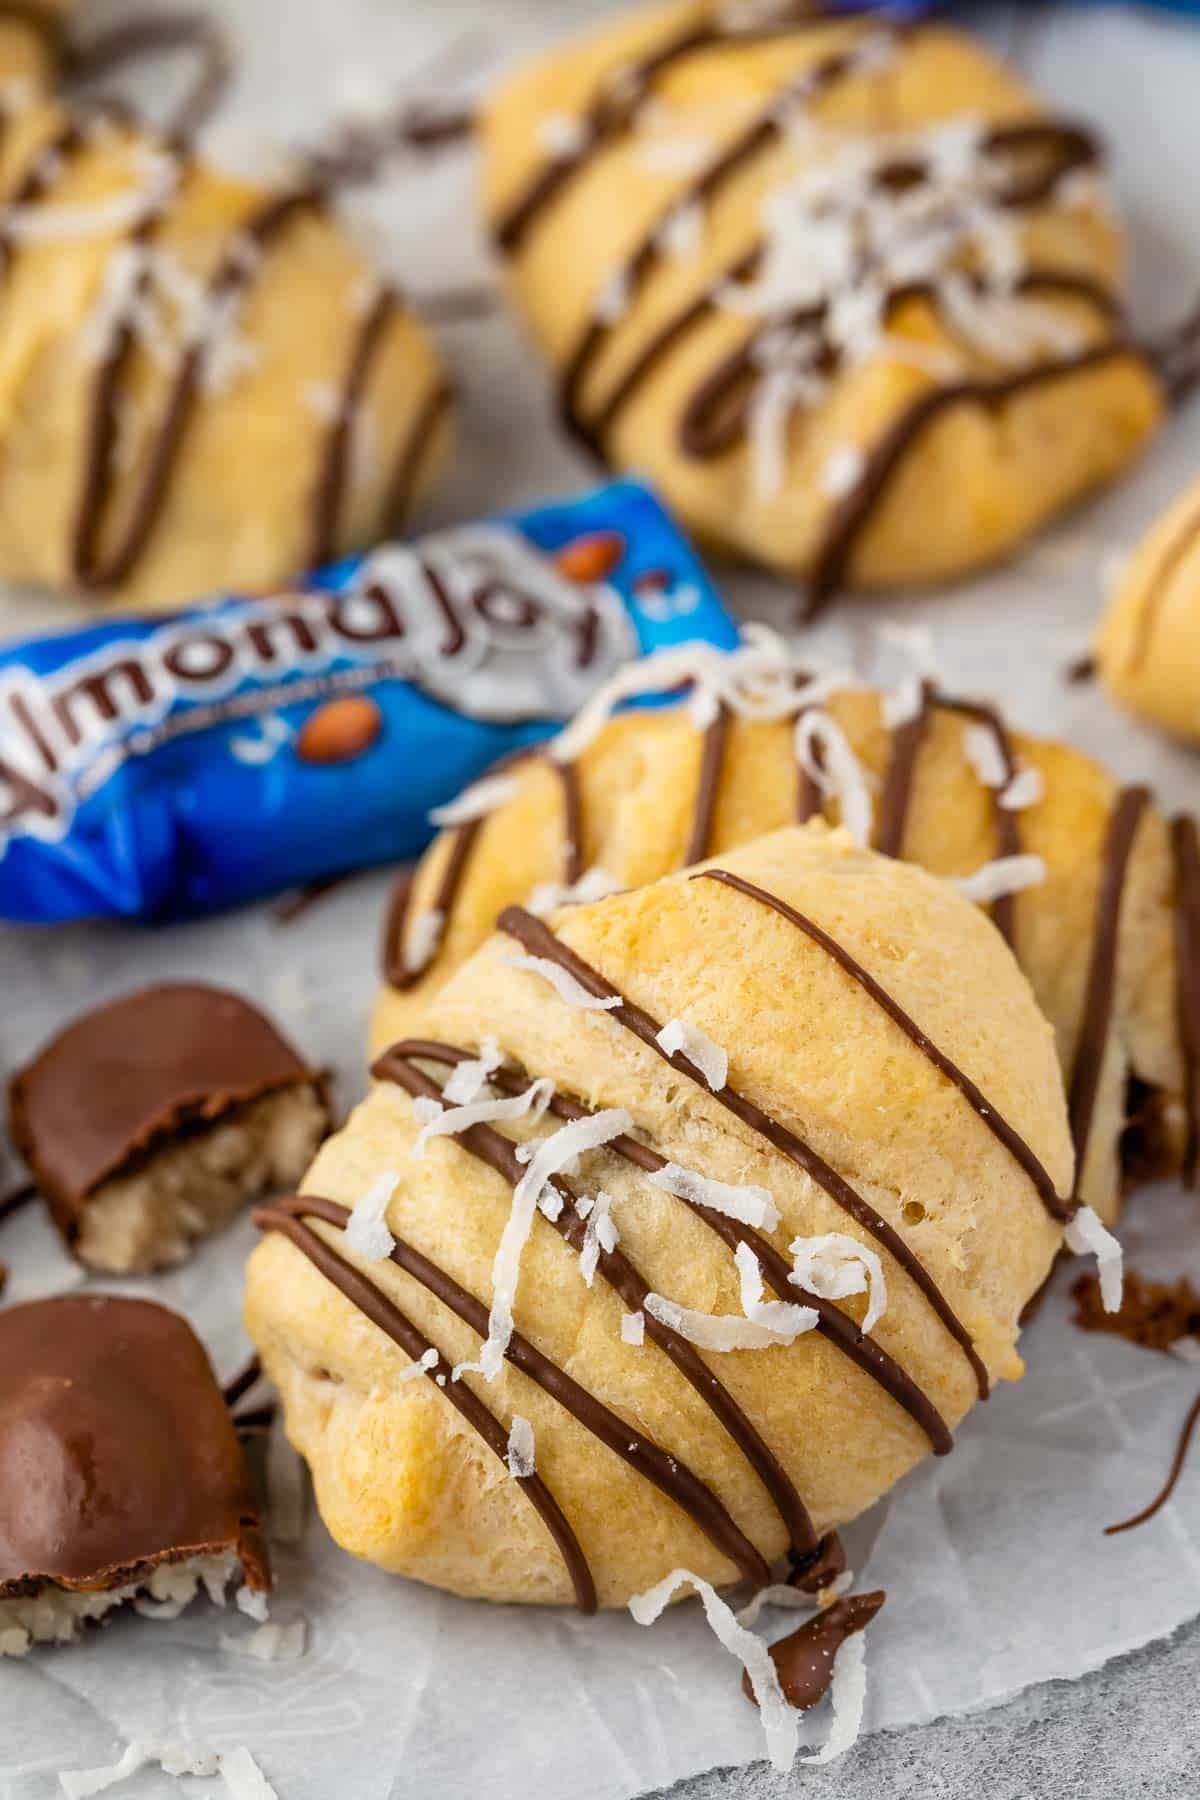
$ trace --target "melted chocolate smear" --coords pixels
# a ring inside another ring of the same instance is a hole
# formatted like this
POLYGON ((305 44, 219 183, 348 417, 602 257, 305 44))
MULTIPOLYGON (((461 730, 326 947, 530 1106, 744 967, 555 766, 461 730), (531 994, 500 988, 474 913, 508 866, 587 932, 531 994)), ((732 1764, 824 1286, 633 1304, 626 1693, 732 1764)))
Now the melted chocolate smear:
POLYGON ((838 1533, 834 1531, 822 1537, 813 1555, 806 1559, 791 1557, 792 1567, 787 1579, 787 1585, 806 1593, 816 1594, 829 1587, 848 1567, 846 1551, 838 1533))
MULTIPOLYGON (((799 1628, 776 1642, 770 1650, 785 1698, 798 1710, 810 1710, 826 1695, 832 1680, 836 1655, 847 1639, 864 1630, 880 1611, 886 1600, 885 1591, 877 1590, 865 1594, 848 1596, 835 1602, 799 1628)), ((743 1690, 753 1702, 753 1692, 748 1674, 743 1676, 743 1690)))
MULTIPOLYGON (((873 1380, 904 1409, 926 1435, 934 1455, 946 1455, 954 1446, 948 1427, 926 1394, 872 1337, 862 1334, 853 1320, 830 1301, 792 1283, 790 1266, 768 1239, 750 1227, 696 1201, 678 1198, 733 1251, 743 1242, 755 1253, 768 1283, 779 1298, 813 1307, 819 1316, 816 1330, 873 1380)), ((392 1056, 452 1065, 471 1058, 473 1052, 426 1040, 411 1040, 398 1044, 377 1063, 373 1072, 384 1078, 392 1056)), ((610 1141, 606 1149, 651 1174, 666 1167, 666 1158, 638 1140, 622 1135, 610 1141)), ((549 1111, 568 1121, 594 1117, 594 1111, 559 1091, 550 1100, 549 1111)), ((528 1087, 532 1078, 525 1069, 512 1067, 496 1070, 490 1080, 505 1093, 516 1094, 528 1087)))
POLYGON ((1144 1509, 1128 1519, 1106 1527, 1103 1535, 1115 1535, 1135 1528, 1151 1520, 1169 1501, 1181 1476, 1187 1457, 1191 1439, 1200 1415, 1200 1397, 1196 1398, 1185 1418, 1167 1479, 1160 1491, 1144 1509))
MULTIPOLYGON (((975 1376, 981 1396, 987 1393, 987 1374, 968 1333, 922 1262, 899 1234, 850 1183, 828 1164, 810 1145, 729 1085, 710 1096, 780 1153, 801 1168, 829 1197, 873 1237, 909 1275, 941 1322, 962 1349, 975 1376)), ((556 937, 545 923, 520 907, 507 907, 496 924, 531 954, 543 957, 566 969, 587 991, 599 997, 610 997, 617 989, 556 937)), ((623 997, 620 1005, 609 1014, 673 1068, 708 1093, 704 1076, 681 1050, 669 1056, 657 1041, 661 1026, 646 1012, 623 997)))
POLYGON ((1047 1211, 1056 1219, 1067 1219, 1071 1213, 1071 1203, 1060 1198, 1049 1175, 1033 1150, 997 1110, 969 1076, 953 1062, 860 963, 816 923, 771 894, 740 877, 723 870, 707 870, 692 879, 714 880, 769 908, 820 947, 899 1028, 924 1057, 961 1093, 968 1104, 1032 1182, 1047 1211))
POLYGON ((1184 1338, 1200 1338, 1200 1295, 1185 1276, 1172 1283, 1154 1281, 1126 1268, 1121 1306, 1115 1313, 1104 1310, 1098 1277, 1092 1273, 1079 1276, 1070 1290, 1077 1309, 1072 1322, 1083 1331, 1107 1333, 1144 1348, 1163 1352, 1184 1338))

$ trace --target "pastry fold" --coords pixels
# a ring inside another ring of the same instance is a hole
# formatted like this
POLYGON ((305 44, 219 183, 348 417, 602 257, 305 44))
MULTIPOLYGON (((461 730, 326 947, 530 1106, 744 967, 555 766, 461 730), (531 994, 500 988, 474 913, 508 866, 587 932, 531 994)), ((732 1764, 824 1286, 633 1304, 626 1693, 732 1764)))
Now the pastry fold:
POLYGON ((603 461, 649 475, 682 519, 708 543, 802 579, 814 608, 845 584, 885 589, 954 579, 1009 553, 1056 513, 1119 473, 1160 421, 1160 382, 1132 338, 1122 310, 1122 234, 1099 178, 1100 145, 1087 126, 1055 117, 1018 77, 965 35, 928 23, 827 17, 806 6, 740 8, 689 1, 634 13, 539 59, 503 84, 484 110, 483 211, 504 259, 514 300, 556 375, 564 420, 603 461))
POLYGON ((228 589, 266 587, 377 539, 402 523, 433 474, 447 439, 449 392, 424 328, 333 215, 325 191, 302 175, 271 188, 225 175, 182 143, 148 134, 111 108, 70 115, 48 102, 14 111, 0 136, 0 194, 7 209, 0 238, 0 580, 83 590, 148 609, 228 589))
POLYGON ((818 812, 837 821, 845 808, 832 765, 821 783, 796 735, 806 713, 819 712, 845 748, 838 767, 861 771, 857 802, 874 846, 950 878, 971 878, 1000 860, 999 887, 1025 880, 1031 885, 1002 894, 989 908, 1052 1024, 1071 1101, 1080 1195, 1111 1223, 1126 1182, 1145 1174, 1195 1173, 1200 1073, 1200 881, 1194 820, 1163 818, 1145 788, 1126 786, 1093 759, 1067 745, 1010 731, 995 710, 926 687, 896 724, 896 699, 859 686, 806 698, 803 670, 784 664, 776 678, 791 690, 770 719, 744 716, 752 696, 733 688, 704 728, 687 706, 629 712, 604 724, 570 757, 544 752, 509 769, 505 801, 478 819, 441 834, 393 901, 384 935, 385 986, 371 1029, 376 1049, 416 1029, 433 995, 489 932, 500 910, 580 871, 601 871, 609 886, 634 886, 818 812), (1041 860, 1008 866, 1012 856, 1041 860))
POLYGON ((922 870, 864 851, 817 822, 771 834, 708 867, 541 919, 517 907, 428 1007, 419 1039, 394 1046, 376 1065, 377 1086, 315 1160, 301 1195, 257 1214, 266 1235, 249 1262, 246 1316, 333 1535, 357 1556, 463 1594, 510 1601, 619 1605, 681 1565, 710 1581, 761 1580, 783 1552, 810 1560, 823 1533, 858 1514, 928 1451, 947 1452, 955 1424, 994 1380, 1019 1376, 1018 1317, 1058 1252, 1073 1157, 1053 1036, 1009 950, 976 908, 922 870), (887 1291, 819 1280, 810 1256, 875 1255, 887 1291), (765 1343, 714 1347, 711 1332, 760 1332, 765 1343))

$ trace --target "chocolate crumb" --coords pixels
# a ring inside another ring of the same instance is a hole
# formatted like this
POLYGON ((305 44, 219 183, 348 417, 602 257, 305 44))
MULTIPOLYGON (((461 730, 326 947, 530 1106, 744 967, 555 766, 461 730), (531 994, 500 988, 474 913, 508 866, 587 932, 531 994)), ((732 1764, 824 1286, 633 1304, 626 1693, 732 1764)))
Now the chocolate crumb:
POLYGON ((1122 1304, 1117 1312, 1104 1312, 1097 1275, 1081 1275, 1070 1289, 1077 1308, 1073 1321, 1081 1330, 1105 1332, 1147 1349, 1163 1351, 1184 1338, 1200 1337, 1200 1295, 1185 1276, 1172 1284, 1150 1280, 1129 1269, 1125 1272, 1122 1304))

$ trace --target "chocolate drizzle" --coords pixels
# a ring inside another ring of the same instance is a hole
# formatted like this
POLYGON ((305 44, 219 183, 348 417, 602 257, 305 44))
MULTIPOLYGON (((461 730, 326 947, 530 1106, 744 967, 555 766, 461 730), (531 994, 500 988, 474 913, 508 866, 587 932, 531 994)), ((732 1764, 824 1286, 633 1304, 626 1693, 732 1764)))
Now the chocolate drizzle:
POLYGON ((685 867, 699 861, 711 852, 716 805, 731 724, 730 709, 721 702, 713 718, 704 731, 701 764, 692 824, 684 854, 685 867))
MULTIPOLYGON (((869 1593, 846 1596, 819 1612, 798 1629, 776 1642, 770 1649, 784 1695, 791 1705, 801 1710, 811 1709, 824 1697, 832 1681, 836 1655, 846 1640, 867 1627, 885 1603, 886 1595, 881 1589, 869 1593)), ((748 1698, 754 1699, 748 1675, 743 1678, 743 1686, 748 1698)))
POLYGON ((1146 1507, 1131 1517, 1105 1528, 1105 1535, 1115 1535, 1136 1528, 1152 1519, 1171 1499, 1184 1468, 1192 1436, 1200 1416, 1200 1397, 1196 1398, 1189 1410, 1184 1422, 1166 1481, 1160 1491, 1146 1507))
MULTIPOLYGON (((765 1279, 779 1298, 812 1307, 819 1314, 816 1330, 896 1401, 926 1435, 934 1454, 945 1455, 954 1447, 951 1433, 931 1400, 898 1363, 872 1338, 861 1333, 852 1319, 829 1300, 793 1283, 789 1264, 769 1240, 749 1226, 692 1199, 678 1198, 733 1251, 744 1242, 759 1260, 765 1279)), ((637 1139, 621 1134, 604 1147, 649 1174, 666 1168, 667 1159, 637 1139)), ((470 1056, 468 1051, 425 1040, 415 1040, 398 1047, 410 1058, 454 1065, 470 1056)), ((594 1116, 590 1108, 556 1090, 548 1109, 563 1120, 572 1121, 594 1116)), ((497 1070, 490 1079, 504 1092, 515 1094, 528 1086, 530 1078, 525 1070, 509 1068, 497 1070)), ((376 1072, 387 1073, 388 1055, 376 1063, 376 1072)))
POLYGON ((1193 1189, 1200 1185, 1200 838, 1195 819, 1181 814, 1171 821, 1171 844, 1175 862, 1176 884, 1175 909, 1178 982, 1178 1023, 1184 1066, 1184 1098, 1186 1133, 1182 1167, 1184 1183, 1193 1189))
POLYGON ((725 870, 708 870, 693 878, 717 881, 775 912, 817 944, 868 996, 892 1020, 923 1056, 958 1090, 989 1131, 1024 1171, 1050 1216, 1063 1222, 1074 1211, 1070 1201, 1060 1197, 1047 1171, 1031 1147, 1003 1117, 972 1080, 927 1035, 915 1021, 847 950, 814 922, 768 892, 725 870))
MULTIPOLYGON (((890 1224, 813 1147, 728 1084, 710 1096, 800 1169, 892 1256, 914 1282, 943 1326, 960 1346, 974 1374, 981 1396, 987 1392, 987 1373, 967 1331, 919 1258, 890 1224)), ((591 994, 606 998, 615 992, 613 985, 556 937, 546 924, 520 907, 508 907, 499 915, 498 928, 514 938, 528 952, 559 964, 591 994)), ((681 1050, 669 1055, 657 1040, 661 1027, 649 1014, 622 996, 621 1004, 609 1014, 677 1071, 709 1092, 702 1074, 681 1050)))
POLYGON ((1115 994, 1121 912, 1127 873, 1138 829, 1150 803, 1149 789, 1134 786, 1121 792, 1110 820, 1101 867, 1091 953, 1080 1033, 1069 1091, 1069 1116, 1076 1153, 1077 1183, 1084 1173, 1105 1055, 1108 1045, 1115 994))
POLYGON ((350 461, 352 432, 369 380, 373 361, 386 341, 387 329, 396 312, 397 300, 394 291, 385 285, 365 313, 348 360, 344 383, 326 440, 312 508, 312 530, 307 563, 314 568, 332 560, 337 550, 337 527, 342 511, 350 461))

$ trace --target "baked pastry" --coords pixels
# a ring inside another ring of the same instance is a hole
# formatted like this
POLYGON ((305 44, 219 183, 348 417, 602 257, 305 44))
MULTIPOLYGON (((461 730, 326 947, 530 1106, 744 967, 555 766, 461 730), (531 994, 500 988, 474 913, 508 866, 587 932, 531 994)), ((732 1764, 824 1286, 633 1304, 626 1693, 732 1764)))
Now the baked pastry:
POLYGON ((861 839, 948 877, 966 878, 1012 945, 1054 1030, 1070 1089, 1081 1195, 1110 1223, 1116 1213, 1123 1180, 1147 1168, 1196 1172, 1200 1092, 1200 878, 1194 821, 1164 821, 1143 787, 1124 787, 1095 761, 1065 745, 1009 732, 995 710, 941 693, 930 683, 887 696, 850 682, 811 681, 779 642, 761 633, 750 648, 727 658, 702 652, 649 662, 635 678, 650 692, 691 678, 699 685, 693 705, 604 719, 612 688, 546 752, 508 769, 504 788, 480 785, 478 815, 435 839, 412 880, 397 890, 384 935, 385 989, 371 1030, 375 1048, 418 1030, 433 993, 486 936, 504 905, 534 903, 545 884, 636 885, 816 812, 850 820, 861 839))
POLYGON ((610 464, 647 473, 681 518, 707 541, 804 580, 813 609, 843 584, 886 588, 953 579, 1007 553, 1063 508, 1120 472, 1160 421, 1161 383, 1130 334, 1121 307, 1122 239, 1098 176, 1099 145, 1088 128, 1052 117, 1027 86, 971 39, 931 23, 828 16, 791 0, 765 6, 685 0, 632 14, 535 62, 502 85, 484 110, 484 208, 516 301, 559 379, 563 415, 579 439, 610 464))
POLYGON ((6 118, 10 113, 50 87, 60 73, 66 56, 64 27, 69 16, 74 10, 74 0, 32 0, 31 4, 11 1, 0 10, 0 110, 6 118))
POLYGON ((951 1429, 991 1381, 1018 1376, 1017 1317, 1059 1250, 1073 1158, 1052 1034, 1002 939, 950 886, 815 824, 776 832, 708 868, 541 919, 517 907, 428 1007, 420 1039, 394 1046, 376 1065, 377 1086, 317 1157, 299 1198, 255 1215, 267 1235, 249 1261, 246 1319, 334 1537, 357 1555, 457 1592, 499 1600, 619 1605, 681 1566, 712 1583, 767 1579, 767 1566, 786 1551, 813 1558, 821 1535, 866 1508, 929 1449, 948 1450, 951 1429))
POLYGON ((238 1572, 252 1593, 264 1594, 271 1586, 270 1564, 253 1494, 233 1423, 202 1346, 185 1319, 155 1304, 124 1297, 71 1295, 0 1310, 0 1655, 23 1655, 33 1642, 68 1642, 87 1623, 130 1601, 150 1614, 173 1616, 203 1587, 219 1603, 238 1572))
POLYGON ((1190 484, 1155 523, 1123 565, 1096 639, 1096 666, 1107 690, 1121 706, 1180 737, 1200 742, 1200 482, 1190 484))
POLYGON ((380 537, 402 522, 431 477, 448 438, 448 388, 425 330, 331 214, 322 184, 303 176, 272 191, 228 176, 200 161, 184 142, 150 135, 109 108, 73 115, 40 103, 15 113, 0 139, 0 192, 6 204, 0 254, 6 313, 0 345, 0 579, 87 590, 139 607, 158 608, 223 589, 266 587, 380 537))
POLYGON ((294 1185, 330 1125, 325 1077, 305 1064, 263 1015, 236 994, 194 983, 140 989, 74 1019, 12 1078, 9 1088, 10 1131, 65 1243, 82 1262, 97 1270, 128 1274, 176 1264, 250 1200, 294 1185))

